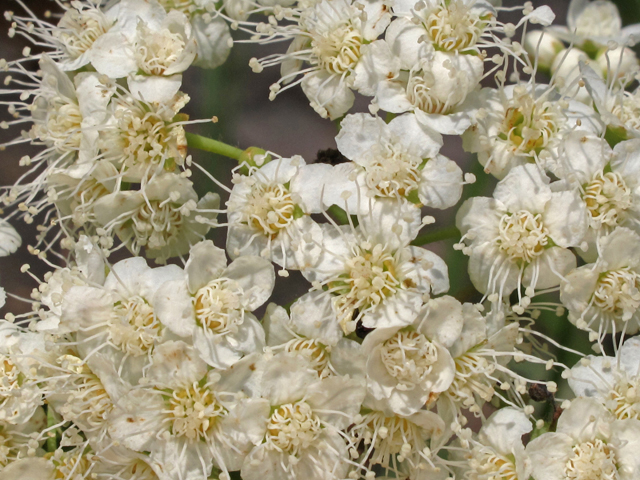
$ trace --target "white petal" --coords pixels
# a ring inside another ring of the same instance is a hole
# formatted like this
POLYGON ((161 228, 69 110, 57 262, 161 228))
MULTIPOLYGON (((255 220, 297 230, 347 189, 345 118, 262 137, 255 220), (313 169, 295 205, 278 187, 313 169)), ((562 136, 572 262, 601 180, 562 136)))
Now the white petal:
POLYGON ((234 260, 220 276, 234 280, 243 288, 243 308, 249 311, 255 310, 267 301, 271 295, 275 284, 275 274, 273 266, 269 261, 261 257, 249 256, 243 256, 234 260))

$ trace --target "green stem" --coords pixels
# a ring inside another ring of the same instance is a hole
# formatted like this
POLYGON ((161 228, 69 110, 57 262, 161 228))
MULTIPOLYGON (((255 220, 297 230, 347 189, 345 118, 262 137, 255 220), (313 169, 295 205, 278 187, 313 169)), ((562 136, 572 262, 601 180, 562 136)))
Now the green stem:
POLYGON ((449 226, 435 231, 420 235, 413 241, 410 243, 413 245, 419 246, 443 240, 459 238, 460 234, 459 230, 454 226, 449 226))
MULTIPOLYGON (((48 452, 54 452, 57 448, 57 438, 56 431, 54 430, 49 432, 49 434, 54 433, 54 435, 47 438, 46 443, 46 448, 48 452)), ((47 426, 50 427, 56 424, 56 419, 53 410, 50 405, 47 405, 47 426)))
POLYGON ((186 133, 187 142, 189 147, 225 156, 232 159, 239 160, 244 153, 244 150, 229 145, 222 142, 198 135, 189 133, 186 133))

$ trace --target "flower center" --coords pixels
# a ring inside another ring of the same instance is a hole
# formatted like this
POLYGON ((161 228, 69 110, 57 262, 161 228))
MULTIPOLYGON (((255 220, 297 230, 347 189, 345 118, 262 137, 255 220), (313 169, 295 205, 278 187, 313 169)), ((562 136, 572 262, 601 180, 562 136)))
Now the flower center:
POLYGON ((73 390, 70 392, 70 396, 62 411, 66 419, 69 419, 80 424, 83 430, 95 430, 104 427, 108 416, 113 408, 113 404, 102 383, 98 377, 92 373, 82 375, 79 381, 75 383, 73 390))
POLYGON ((15 391, 20 389, 21 374, 17 367, 10 358, 0 354, 0 395, 7 396, 12 395, 15 391))
POLYGON ((185 133, 183 127, 172 123, 175 112, 165 106, 154 106, 140 103, 122 102, 115 110, 116 129, 112 132, 108 132, 101 146, 107 151, 107 155, 116 155, 115 160, 125 168, 142 167, 150 168, 154 166, 162 168, 166 171, 174 171, 177 165, 183 165, 186 155, 187 145, 185 133))
POLYGON ((329 363, 329 355, 323 345, 314 339, 292 339, 285 346, 285 351, 301 355, 310 361, 311 367, 318 371, 319 374, 323 374, 329 363))
POLYGON ((172 243, 178 237, 184 219, 182 211, 182 206, 174 206, 168 201, 150 201, 142 204, 131 217, 130 225, 133 231, 134 238, 131 249, 135 252, 139 251, 140 247, 145 246, 151 249, 160 249, 172 243))
POLYGON ((375 159, 373 162, 365 166, 366 174, 366 183, 369 188, 376 191, 380 196, 393 197, 397 195, 406 196, 413 191, 418 190, 420 179, 420 168, 423 163, 423 160, 404 151, 397 146, 388 144, 383 146, 377 146, 377 151, 371 152, 375 159))
POLYGON ((469 472, 469 480, 483 480, 487 479, 498 480, 518 480, 517 472, 515 464, 510 460, 498 454, 492 449, 486 448, 475 448, 472 452, 472 459, 468 462, 471 469, 469 472))
POLYGON ((35 107, 34 116, 38 110, 46 110, 46 119, 41 122, 36 121, 32 128, 32 134, 42 141, 48 144, 52 144, 60 152, 65 152, 78 149, 80 146, 82 137, 81 128, 81 124, 83 117, 77 104, 72 102, 66 102, 61 97, 56 97, 47 102, 41 102, 45 99, 38 99, 34 104, 35 107))
POLYGON ((383 412, 375 411, 366 415, 364 421, 367 427, 364 438, 365 445, 370 445, 373 441, 373 455, 370 460, 371 463, 381 465, 387 467, 392 456, 401 453, 403 457, 407 457, 412 451, 419 450, 425 443, 425 436, 423 431, 414 423, 405 418, 398 416, 386 416, 383 412))
POLYGON ((138 40, 136 44, 136 58, 139 68, 145 73, 149 75, 163 75, 167 68, 177 61, 184 50, 186 45, 185 41, 182 35, 172 32, 166 28, 161 30, 151 29, 141 21, 138 25, 138 40))
POLYGON ((158 0, 158 2, 168 13, 172 10, 177 10, 185 14, 189 14, 195 12, 198 8, 194 0, 158 0))
POLYGON ((243 323, 243 313, 242 306, 240 301, 242 292, 239 286, 233 281, 222 279, 216 279, 199 289, 195 296, 194 305, 197 320, 204 328, 208 329, 217 334, 232 333, 236 332, 239 325, 243 323))
POLYGON ((406 89, 407 97, 410 103, 415 107, 427 113, 436 114, 446 114, 458 103, 463 100, 467 92, 457 92, 461 97, 456 100, 452 91, 446 102, 432 94, 432 90, 435 85, 435 79, 431 73, 421 70, 413 70, 409 73, 409 77, 406 89))
POLYGON ((565 475, 568 480, 613 480, 618 478, 615 455, 608 446, 601 439, 596 439, 590 442, 585 442, 575 446, 573 449, 574 455, 565 465, 565 475))
POLYGON ((594 305, 603 310, 612 314, 616 317, 626 321, 633 316, 640 306, 640 275, 628 268, 606 272, 598 281, 594 295, 593 301, 594 305))
POLYGON ((473 353, 468 352, 454 359, 456 372, 454 379, 448 391, 453 399, 468 408, 477 403, 475 397, 476 395, 486 402, 491 401, 494 394, 494 389, 487 375, 489 375, 493 372, 494 368, 483 356, 473 353))
POLYGON ((267 236, 275 238, 281 230, 286 228, 293 222, 296 206, 287 188, 280 184, 269 185, 257 182, 252 187, 251 191, 247 196, 245 207, 243 211, 243 222, 248 224, 256 230, 267 236))
POLYGON ((504 252, 514 261, 520 260, 529 263, 535 258, 541 255, 549 241, 548 232, 541 221, 541 214, 533 214, 524 210, 511 214, 506 214, 501 218, 499 226, 499 236, 497 240, 500 249, 504 252))
POLYGON ((350 22, 335 29, 323 34, 312 32, 312 37, 311 46, 313 55, 317 58, 318 65, 330 73, 340 75, 351 70, 359 60, 361 55, 360 51, 364 40, 359 32, 358 33, 350 22))
POLYGON ((167 400, 170 415, 171 429, 172 434, 178 437, 185 437, 190 440, 199 440, 207 437, 211 428, 214 426, 217 418, 225 415, 227 411, 223 406, 219 404, 213 392, 205 387, 200 387, 195 384, 187 389, 175 390, 167 400))
MULTIPOLYGON (((89 475, 89 472, 94 468, 94 463, 90 458, 90 453, 82 454, 78 448, 70 452, 65 452, 55 456, 52 460, 55 467, 54 476, 54 480, 82 479, 89 475)), ((62 450, 58 450, 56 452, 62 452, 62 450)))
POLYGON ((411 390, 423 383, 427 376, 431 374, 434 365, 438 359, 437 347, 422 334, 411 330, 401 330, 392 337, 384 342, 381 348, 381 358, 388 374, 395 378, 399 382, 398 390, 411 390))
POLYGON ((622 92, 623 97, 621 101, 618 98, 612 108, 612 113, 621 120, 622 123, 627 127, 640 132, 640 89, 634 93, 622 92))
POLYGON ((143 355, 153 348, 156 340, 160 335, 161 325, 156 318, 152 308, 141 296, 134 296, 128 299, 114 304, 109 325, 109 339, 113 344, 124 352, 133 356, 143 355))
POLYGON ((443 1, 433 12, 428 15, 424 25, 433 43, 440 49, 446 51, 459 51, 468 49, 475 46, 483 31, 485 26, 485 22, 471 11, 470 6, 460 1, 443 1))
POLYGON ((334 305, 339 314, 340 322, 344 324, 352 319, 355 310, 362 311, 380 304, 387 297, 394 294, 403 285, 397 275, 395 258, 382 245, 376 244, 373 248, 368 244, 355 247, 354 255, 345 261, 345 272, 328 281, 329 292, 336 296, 334 300, 334 305))
POLYGON ((507 108, 503 122, 500 128, 499 138, 510 143, 514 152, 532 156, 539 153, 547 146, 554 135, 558 130, 558 115, 555 108, 548 102, 538 102, 527 92, 522 92, 518 95, 514 90, 514 96, 507 108))
POLYGON ((66 9, 67 10, 58 23, 58 29, 54 31, 54 36, 63 44, 63 48, 67 56, 72 59, 76 59, 91 48, 95 41, 110 29, 113 23, 97 8, 79 6, 66 9))
POLYGON ((286 404, 279 407, 272 413, 267 426, 266 439, 266 443, 273 449, 295 456, 301 451, 309 447, 319 436, 321 432, 321 425, 320 420, 309 405, 303 401, 292 404, 286 404))
POLYGON ((618 381, 610 393, 610 396, 614 403, 612 410, 618 419, 624 420, 629 418, 636 419, 640 419, 640 377, 637 376, 630 380, 624 378, 618 381))
POLYGON ((619 174, 615 172, 609 172, 605 173, 601 171, 596 174, 590 183, 585 186, 583 197, 592 221, 598 228, 603 225, 614 227, 619 223, 624 212, 631 207, 632 203, 631 191, 619 174))

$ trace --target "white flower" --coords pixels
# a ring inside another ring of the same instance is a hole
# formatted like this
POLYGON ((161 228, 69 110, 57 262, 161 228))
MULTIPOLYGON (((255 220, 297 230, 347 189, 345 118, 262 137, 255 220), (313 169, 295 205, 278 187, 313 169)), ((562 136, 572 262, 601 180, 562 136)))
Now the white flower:
POLYGON ((223 64, 230 53, 233 42, 227 21, 236 20, 245 20, 253 6, 249 6, 248 11, 240 13, 237 8, 230 5, 232 3, 236 6, 240 6, 239 11, 246 7, 243 1, 223 1, 224 9, 229 18, 222 15, 214 0, 158 0, 168 14, 172 11, 181 12, 187 16, 191 25, 192 36, 195 41, 196 55, 193 65, 203 68, 213 69, 223 64))
POLYGON ((182 342, 167 342, 157 350, 149 371, 150 384, 130 391, 118 400, 110 418, 109 434, 127 447, 138 452, 149 452, 149 461, 161 479, 177 480, 187 478, 195 480, 204 480, 208 478, 214 464, 226 473, 239 469, 245 456, 264 435, 266 424, 264 420, 269 414, 269 404, 265 399, 235 399, 239 380, 232 370, 220 373, 209 369, 193 349, 182 342))
POLYGON ((567 181, 568 185, 579 191, 588 212, 590 229, 585 239, 589 245, 590 249, 579 254, 588 261, 593 261, 597 258, 596 245, 597 238, 611 232, 616 226, 625 226, 640 233, 640 196, 637 192, 639 168, 637 160, 638 156, 636 151, 640 142, 635 139, 619 143, 612 152, 606 140, 576 131, 565 136, 560 152, 559 167, 556 171, 557 176, 567 181))
POLYGON ((569 409, 564 410, 558 421, 556 432, 542 434, 527 445, 526 450, 531 459, 533 469, 532 476, 534 480, 563 480, 570 478, 589 480, 597 480, 605 478, 625 480, 632 480, 638 477, 640 467, 636 453, 640 442, 640 421, 635 419, 618 420, 599 403, 592 398, 578 398, 572 402, 569 409))
POLYGON ((289 159, 281 158, 270 162, 260 168, 251 168, 248 176, 234 176, 234 185, 227 203, 227 213, 229 225, 227 240, 227 252, 233 258, 243 255, 256 255, 268 258, 284 268, 299 269, 309 268, 316 263, 320 253, 317 243, 321 243, 322 233, 320 228, 310 217, 310 213, 317 213, 323 210, 320 198, 322 184, 318 178, 322 178, 325 170, 331 170, 329 165, 306 165, 300 156, 289 159))
POLYGON ((611 233, 598 239, 598 250, 600 255, 595 263, 582 266, 568 273, 561 286, 560 299, 569 311, 569 320, 580 328, 597 332, 601 335, 608 333, 624 331, 628 334, 635 334, 640 328, 640 236, 632 230, 619 226, 611 233))
POLYGON ((363 349, 367 357, 367 385, 369 394, 376 400, 386 403, 391 412, 406 416, 416 413, 426 404, 430 403, 442 392, 448 389, 454 378, 456 368, 452 357, 447 349, 459 334, 462 327, 462 306, 454 298, 446 296, 430 300, 407 327, 399 328, 377 328, 366 336, 363 342, 363 349))
POLYGON ((476 439, 470 441, 470 450, 467 463, 462 469, 465 478, 472 480, 481 480, 489 478, 496 480, 529 479, 532 468, 531 461, 526 454, 522 440, 522 436, 532 431, 532 423, 522 411, 512 407, 504 407, 491 415, 483 424, 476 439))
POLYGON ((274 27, 273 35, 281 35, 285 37, 294 37, 286 54, 269 56, 255 63, 259 70, 269 65, 282 64, 280 81, 272 86, 272 99, 281 89, 281 84, 286 84, 303 73, 304 77, 286 88, 301 83, 303 90, 311 105, 321 116, 336 119, 345 114, 353 104, 354 96, 350 89, 357 80, 357 66, 368 43, 372 42, 384 31, 390 20, 389 10, 381 0, 376 0, 360 4, 350 0, 322 0, 307 8, 290 9, 287 18, 298 24, 292 27, 274 27), (309 67, 301 69, 306 61, 309 67))
POLYGON ((44 375, 41 366, 41 361, 46 361, 47 352, 44 336, 38 333, 24 332, 18 327, 2 319, 0 323, 0 376, 3 380, 0 384, 0 420, 15 425, 25 424, 34 414, 39 406, 43 403, 42 394, 42 387, 39 383, 44 375))
POLYGON ((359 320, 366 328, 395 327, 408 325, 412 323, 422 304, 423 296, 431 292, 435 294, 446 292, 449 287, 447 268, 441 258, 425 249, 408 245, 417 233, 419 211, 411 205, 386 199, 372 204, 369 213, 359 216, 360 225, 356 228, 345 226, 323 225, 322 257, 314 268, 302 272, 312 283, 315 290, 323 290, 324 302, 330 302, 343 330, 347 334, 354 331, 359 320))
POLYGON ((193 345, 203 360, 212 366, 223 369, 229 367, 245 354, 261 350, 265 343, 263 327, 250 312, 262 305, 270 296, 275 283, 275 275, 271 263, 263 258, 252 256, 238 257, 228 267, 224 250, 214 246, 210 240, 193 245, 185 269, 185 278, 167 282, 160 287, 154 296, 153 303, 159 320, 175 334, 181 337, 191 338, 193 345))
POLYGON ((463 236, 461 242, 467 242, 469 246, 463 250, 470 256, 469 267, 470 279, 479 291, 488 295, 495 294, 499 299, 507 297, 514 289, 524 287, 527 297, 533 296, 533 289, 549 288, 558 285, 563 275, 567 274, 576 264, 575 256, 567 247, 580 245, 587 229, 586 207, 575 191, 551 191, 549 180, 536 165, 515 166, 496 187, 493 198, 477 197, 467 200, 458 211, 456 223, 463 236))
POLYGON ((567 16, 567 27, 561 26, 554 26, 550 29, 554 34, 568 42, 575 43, 579 48, 605 46, 610 40, 622 44, 634 45, 639 38, 640 30, 640 24, 629 25, 623 28, 619 12, 615 3, 605 0, 571 0, 567 16))
POLYGON ((131 97, 126 93, 114 99, 109 106, 109 117, 100 133, 99 144, 105 159, 111 161, 121 173, 123 181, 130 182, 143 183, 155 175, 165 172, 173 172, 184 165, 186 157, 187 143, 182 121, 177 121, 178 113, 190 99, 187 95, 179 93, 176 97, 160 103, 147 103, 131 97))
POLYGON ((48 179, 49 190, 48 195, 57 208, 61 216, 69 216, 76 227, 84 226, 88 228, 97 223, 93 208, 97 200, 114 192, 117 186, 118 172, 115 166, 107 160, 98 160, 87 166, 90 170, 83 174, 81 178, 76 178, 72 172, 67 173, 66 169, 59 171, 52 171, 48 179))
POLYGON ((257 367, 259 374, 257 395, 268 399, 272 407, 271 414, 267 416, 266 432, 263 440, 249 454, 244 460, 241 471, 242 478, 246 480, 280 480, 286 478, 307 478, 311 480, 336 480, 345 478, 349 468, 348 444, 340 432, 353 423, 354 417, 358 414, 365 395, 365 389, 362 381, 340 376, 332 376, 319 380, 316 372, 298 356, 279 354, 257 367))
POLYGON ((568 381, 571 388, 577 396, 593 398, 601 403, 619 420, 632 419, 640 420, 640 372, 638 368, 638 360, 640 356, 640 338, 634 337, 627 339, 614 357, 604 356, 588 356, 584 358, 573 367, 568 381))
POLYGON ((141 190, 120 191, 103 196, 94 203, 94 210, 97 223, 108 232, 114 232, 131 251, 137 254, 143 246, 147 257, 163 262, 168 258, 187 253, 192 245, 201 240, 215 222, 219 206, 219 195, 209 192, 199 200, 191 182, 182 176, 170 173, 164 173, 152 178, 141 190))
POLYGON ((487 172, 502 179, 512 167, 533 162, 537 163, 541 168, 553 170, 557 155, 557 149, 566 132, 576 129, 578 122, 582 131, 598 134, 603 130, 594 110, 578 101, 560 102, 551 87, 543 85, 534 86, 530 83, 513 85, 498 89, 482 89, 477 100, 479 109, 474 125, 463 134, 463 145, 466 151, 478 154, 478 159, 487 172))
POLYGON ((327 205, 335 204, 341 206, 345 204, 345 196, 349 193, 346 203, 348 212, 356 212, 360 203, 360 213, 366 213, 366 199, 372 196, 386 198, 403 198, 413 203, 441 209, 453 206, 459 199, 462 192, 462 172, 456 164, 445 156, 438 154, 441 138, 418 123, 413 115, 409 114, 396 117, 388 124, 378 117, 373 117, 363 114, 354 114, 346 117, 341 123, 341 129, 336 139, 339 151, 354 163, 337 165, 330 180, 326 181, 323 200, 327 205))
POLYGON ((164 282, 183 278, 183 271, 174 265, 150 269, 143 257, 134 257, 119 262, 113 266, 102 287, 77 285, 70 287, 62 297, 60 332, 75 332, 76 347, 91 369, 105 385, 114 374, 120 376, 125 384, 136 385, 149 363, 151 354, 158 345, 164 342, 171 332, 157 319, 152 303, 155 293, 164 282))
POLYGON ((378 409, 366 399, 364 405, 366 413, 362 414, 362 419, 350 431, 361 441, 364 452, 360 459, 360 469, 370 471, 371 467, 378 465, 383 468, 393 470, 397 468, 406 469, 415 469, 420 470, 433 462, 428 452, 436 444, 431 440, 440 436, 445 428, 444 423, 437 413, 421 410, 406 416, 393 413, 384 400, 376 402, 378 409))
POLYGON ((334 374, 349 375, 353 377, 364 376, 365 356, 358 342, 343 337, 343 333, 332 307, 330 300, 320 292, 314 292, 299 299, 291 306, 291 315, 289 316, 284 308, 273 304, 268 305, 263 322, 268 346, 277 351, 281 349, 288 354, 301 356, 323 377, 334 374))
POLYGON ((375 93, 374 102, 383 110, 394 113, 413 112, 420 123, 442 134, 457 135, 462 133, 471 125, 476 107, 474 103, 467 100, 468 95, 477 88, 483 73, 483 62, 479 57, 471 55, 459 55, 438 51, 430 52, 428 56, 419 59, 409 67, 402 68, 401 60, 392 54, 394 46, 382 41, 373 43, 363 59, 364 64, 386 65, 387 69, 381 72, 377 71, 371 72, 368 83, 375 93), (388 61, 389 56, 394 60, 388 61))
POLYGON ((620 140, 624 140, 628 138, 637 138, 640 134, 640 89, 637 88, 633 91, 627 91, 621 88, 610 88, 610 79, 606 83, 594 69, 586 65, 581 65, 580 69, 585 86, 603 122, 607 127, 607 133, 620 140))
POLYGON ((515 347, 519 331, 518 323, 506 323, 503 310, 495 307, 485 316, 481 315, 477 305, 466 303, 462 305, 462 328, 458 330, 458 337, 447 347, 455 363, 455 376, 449 388, 437 397, 438 412, 447 424, 457 421, 463 408, 477 415, 481 410, 484 403, 492 400, 495 393, 494 385, 510 371, 505 367, 515 354, 515 347))

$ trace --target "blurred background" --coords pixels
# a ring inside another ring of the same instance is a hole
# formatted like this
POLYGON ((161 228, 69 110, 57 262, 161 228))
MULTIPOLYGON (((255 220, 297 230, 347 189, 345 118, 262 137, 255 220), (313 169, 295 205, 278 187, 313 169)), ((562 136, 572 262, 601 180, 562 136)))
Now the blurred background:
MULTIPOLYGON (((228 61, 216 70, 210 71, 193 68, 185 74, 183 89, 192 99, 183 111, 193 118, 218 117, 218 122, 189 127, 188 131, 220 140, 243 149, 253 145, 286 156, 301 154, 307 162, 313 162, 319 150, 336 147, 334 139, 338 129, 333 122, 321 118, 314 112, 300 88, 293 88, 280 95, 272 102, 268 100, 269 86, 279 79, 279 68, 268 68, 259 74, 252 73, 247 63, 251 57, 263 57, 273 52, 286 50, 287 45, 283 43, 266 46, 238 43, 233 48, 228 61)), ((20 265, 31 263, 31 272, 40 278, 50 269, 28 253, 26 246, 34 240, 35 229, 21 222, 12 222, 23 236, 23 244, 18 253, 0 260, 0 285, 12 294, 0 314, 26 312, 31 307, 17 297, 27 298, 37 283, 27 275, 19 273, 20 265)), ((431 243, 428 248, 442 256, 448 263, 452 278, 451 294, 463 301, 477 301, 481 298, 466 278, 466 257, 452 248, 454 239, 431 243)), ((464 198, 474 195, 490 195, 496 180, 484 174, 478 162, 462 150, 460 138, 448 137, 442 152, 457 162, 465 172, 473 172, 478 178, 477 184, 465 186, 464 198)), ((551 314, 541 316, 540 325, 543 332, 565 345, 589 353, 588 337, 566 321, 551 314)), ((18 163, 20 157, 34 152, 30 146, 8 148, 0 152, 0 184, 11 185, 22 173, 18 163)), ((236 165, 233 160, 203 152, 191 150, 194 160, 206 168, 224 184, 230 185, 230 170, 236 165)), ((292 272, 288 279, 279 278, 273 301, 283 305, 298 297, 310 287, 298 273, 292 272)), ((9 24, 3 17, 0 21, 0 57, 9 60, 17 59, 28 42, 22 38, 9 39, 6 34, 9 24)), ((617 0, 624 25, 640 22, 640 0, 617 0)), ((457 206, 444 212, 436 211, 424 212, 437 217, 437 224, 425 228, 426 232, 453 225, 457 206)), ((564 26, 569 0, 535 1, 533 7, 548 4, 556 14, 556 23, 564 26)), ((54 11, 58 8, 53 0, 23 0, 25 4, 41 17, 48 8, 54 11)), ((211 190, 216 191, 226 200, 226 194, 202 175, 194 175, 193 179, 200 194, 211 190)), ((225 243, 225 228, 213 229, 209 236, 222 248, 225 243)), ((13 0, 0 0, 0 10, 14 10, 17 14, 22 8, 13 0)), ((19 135, 19 130, 0 130, 0 145, 19 135)), ((367 112, 368 99, 358 98, 353 111, 367 112)), ((542 370, 526 372, 536 378, 553 378, 553 373, 542 370)), ((573 365, 577 359, 560 352, 559 359, 573 365)), ((511 0, 504 0, 504 6, 515 6, 524 3, 511 0)), ((0 121, 8 118, 6 112, 1 111, 0 121)), ((114 256, 110 261, 115 262, 120 257, 114 256)))

